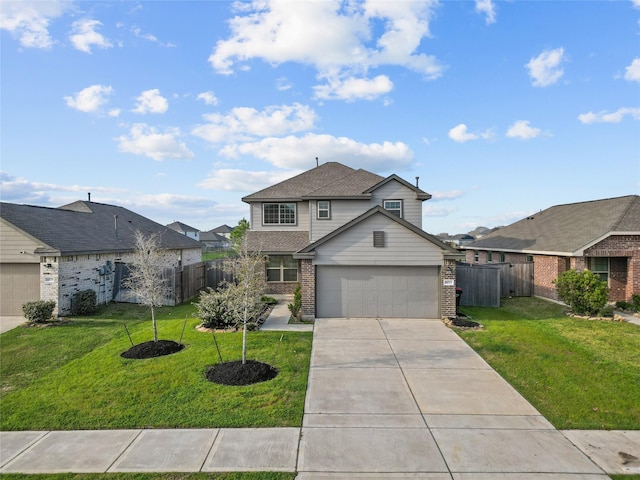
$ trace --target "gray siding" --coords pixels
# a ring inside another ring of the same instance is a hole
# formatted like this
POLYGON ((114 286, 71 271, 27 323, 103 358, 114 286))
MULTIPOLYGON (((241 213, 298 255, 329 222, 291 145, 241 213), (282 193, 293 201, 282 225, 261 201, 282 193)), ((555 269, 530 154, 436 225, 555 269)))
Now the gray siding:
POLYGON ((383 206, 383 200, 403 200, 403 219, 422 229, 422 201, 416 198, 416 193, 395 180, 390 181, 374 191, 371 206, 379 205, 383 206))
MULTIPOLYGON (((262 202, 251 203, 251 229, 257 231, 293 231, 297 230, 302 231, 307 231, 309 226, 309 209, 308 202, 295 202, 297 205, 297 225, 263 225, 262 218, 262 202)), ((280 203, 278 202, 264 202, 267 203, 280 203)), ((293 203, 291 202, 279 202, 282 203, 293 203)))
POLYGON ((40 255, 34 255, 33 251, 40 246, 44 246, 42 243, 25 234, 4 220, 0 219, 0 263, 40 263, 40 255))
POLYGON ((309 202, 310 233, 311 241, 316 241, 369 210, 374 205, 368 200, 331 200, 331 219, 317 219, 317 212, 316 207, 317 201, 314 200, 309 202))
POLYGON ((363 221, 317 248, 314 264, 319 265, 378 265, 435 266, 443 264, 443 255, 441 249, 424 238, 407 229, 381 214, 377 214, 363 221), (374 230, 381 230, 385 232, 385 248, 373 247, 373 234, 374 230))

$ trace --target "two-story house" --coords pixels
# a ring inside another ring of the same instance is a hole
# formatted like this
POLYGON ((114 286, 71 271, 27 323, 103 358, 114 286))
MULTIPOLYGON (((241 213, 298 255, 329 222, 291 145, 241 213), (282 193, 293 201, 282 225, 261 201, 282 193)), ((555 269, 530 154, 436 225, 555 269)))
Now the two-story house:
POLYGON ((299 282, 302 288, 302 313, 304 318, 344 317, 437 318, 455 316, 455 263, 462 255, 422 229, 422 203, 432 196, 394 174, 385 178, 362 169, 356 170, 336 162, 330 162, 243 198, 250 206, 250 229, 247 234, 249 249, 267 255, 266 276, 270 293, 291 293, 299 282))

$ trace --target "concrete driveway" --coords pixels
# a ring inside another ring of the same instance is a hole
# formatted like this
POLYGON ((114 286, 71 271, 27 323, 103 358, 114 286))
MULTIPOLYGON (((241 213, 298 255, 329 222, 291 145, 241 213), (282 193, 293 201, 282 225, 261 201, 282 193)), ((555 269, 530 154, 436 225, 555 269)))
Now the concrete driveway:
POLYGON ((604 472, 547 421, 462 340, 439 320, 320 319, 316 321, 310 374, 298 460, 298 479, 327 478, 354 478, 503 479, 547 479, 551 480, 606 479, 604 472))
POLYGON ((19 316, 0 316, 0 334, 4 333, 25 323, 26 323, 26 318, 19 316))

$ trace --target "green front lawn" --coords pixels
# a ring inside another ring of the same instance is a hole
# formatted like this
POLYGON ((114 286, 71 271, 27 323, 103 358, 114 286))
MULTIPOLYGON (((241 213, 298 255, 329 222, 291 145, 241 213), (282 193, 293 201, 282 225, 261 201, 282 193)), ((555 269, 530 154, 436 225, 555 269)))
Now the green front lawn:
POLYGON ((458 332, 460 336, 527 399, 558 429, 640 429, 640 327, 626 322, 575 319, 564 316, 562 306, 536 298, 503 299, 502 308, 462 307, 462 311, 485 326, 484 330, 458 332))
MULTIPOLYGON (((117 304, 109 306, 93 317, 72 319, 64 325, 45 327, 20 327, 2 334, 0 342, 0 430, 51 430, 138 428, 270 427, 301 426, 311 346, 311 334, 302 332, 249 332, 247 358, 270 364, 279 370, 278 376, 270 381, 242 387, 221 386, 207 381, 204 374, 207 367, 219 361, 212 334, 197 331, 196 308, 189 304, 159 309, 159 338, 178 341, 186 324, 182 341, 187 347, 173 355, 143 360, 122 359, 119 354, 132 346, 123 325, 124 319, 135 344, 151 340, 153 336, 149 310, 135 305, 117 304)), ((217 333, 217 339, 224 361, 241 359, 241 333, 217 333)))

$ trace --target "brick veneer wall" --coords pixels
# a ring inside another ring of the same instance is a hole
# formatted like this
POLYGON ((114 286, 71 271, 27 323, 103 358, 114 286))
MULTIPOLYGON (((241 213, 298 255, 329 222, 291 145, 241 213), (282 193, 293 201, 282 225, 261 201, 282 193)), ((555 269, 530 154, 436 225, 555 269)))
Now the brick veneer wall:
POLYGON ((455 284, 456 274, 455 272, 456 264, 455 260, 445 260, 442 270, 441 276, 442 282, 440 287, 441 289, 441 315, 443 318, 454 317, 456 316, 456 288, 455 284), (444 286, 445 280, 453 280, 453 286, 444 286))
POLYGON ((311 320, 315 318, 316 290, 315 279, 316 281, 316 268, 311 259, 303 259, 301 262, 301 279, 302 301, 302 318, 306 320, 311 320))
MULTIPOLYGON (((126 263, 131 261, 132 253, 115 253, 111 252, 94 255, 81 255, 58 257, 42 257, 40 283, 42 300, 52 300, 56 302, 55 315, 66 315, 71 313, 71 302, 73 297, 77 292, 90 289, 96 292, 97 301, 98 305, 110 302, 113 296, 114 282, 114 267, 116 262, 126 263), (111 262, 112 268, 110 273, 104 269, 107 261, 111 262)), ((201 249, 188 250, 190 251, 170 250, 165 251, 163 257, 163 265, 167 267, 178 267, 181 259, 183 265, 198 263, 201 259, 201 249)))
POLYGON ((633 294, 640 294, 640 235, 613 235, 585 250, 585 257, 611 257, 610 274, 610 286, 611 290, 609 299, 612 301, 630 301, 633 294))

